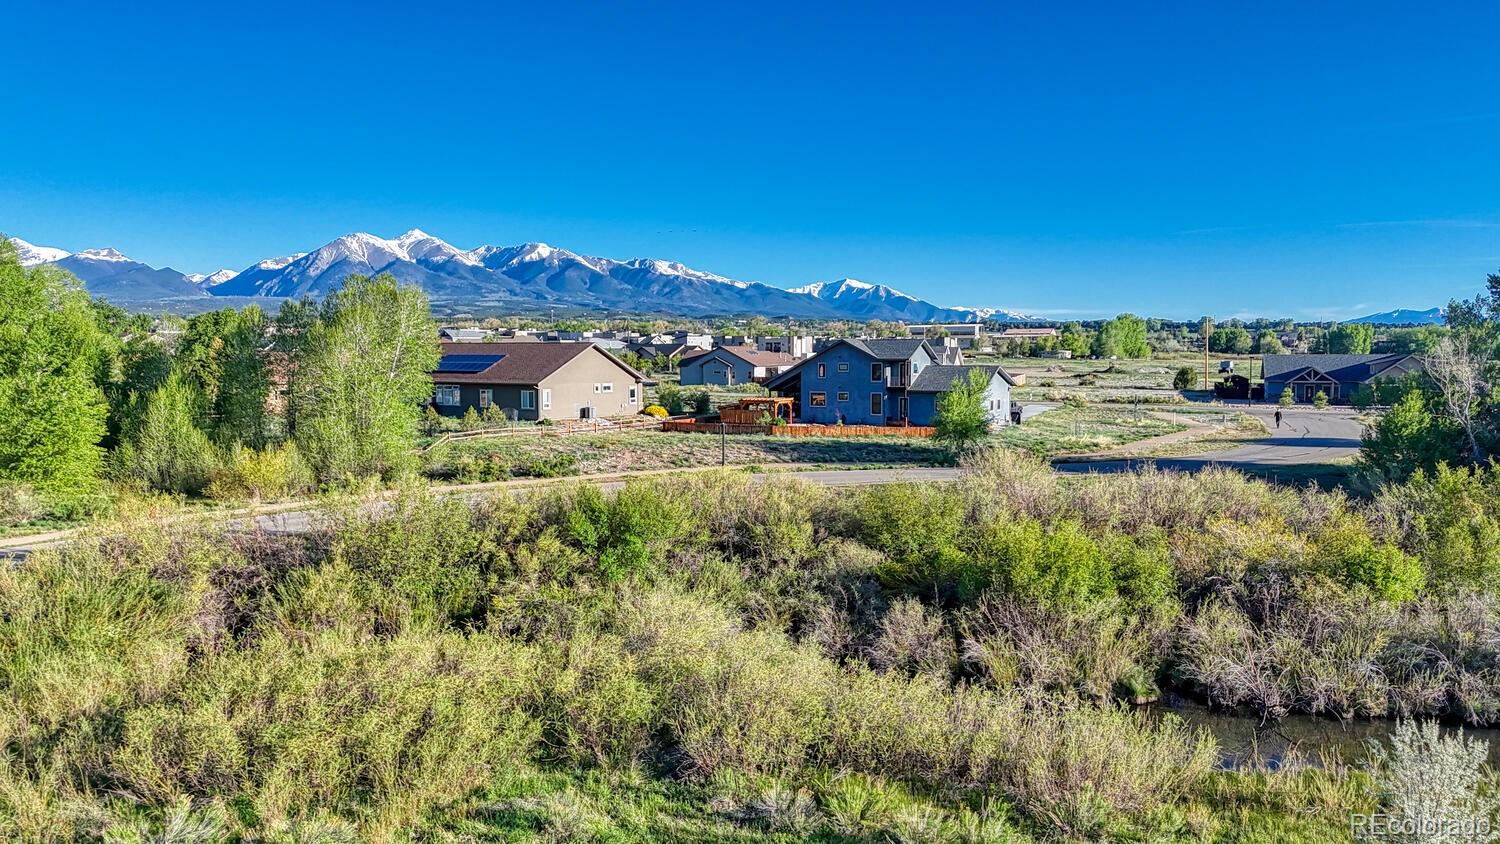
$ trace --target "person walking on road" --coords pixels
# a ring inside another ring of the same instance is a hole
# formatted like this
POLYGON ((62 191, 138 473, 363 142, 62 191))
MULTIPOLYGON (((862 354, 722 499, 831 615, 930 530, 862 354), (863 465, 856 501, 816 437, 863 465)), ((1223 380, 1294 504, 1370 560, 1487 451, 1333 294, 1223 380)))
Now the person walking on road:
POLYGON ((1281 410, 1277 409, 1274 413, 1274 419, 1276 426, 1278 429, 1281 427, 1283 415, 1281 410))

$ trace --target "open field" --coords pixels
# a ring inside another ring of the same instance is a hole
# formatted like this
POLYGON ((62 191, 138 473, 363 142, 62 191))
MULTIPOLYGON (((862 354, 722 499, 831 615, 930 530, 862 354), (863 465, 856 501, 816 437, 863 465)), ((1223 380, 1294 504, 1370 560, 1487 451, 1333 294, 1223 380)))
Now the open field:
MULTIPOLYGON (((634 470, 718 465, 721 460, 721 438, 711 434, 641 431, 592 434, 467 439, 443 444, 427 455, 427 475, 441 479, 496 480, 512 477, 600 474, 634 470)), ((788 437, 736 435, 724 438, 722 458, 727 465, 794 464, 862 466, 950 465, 953 459, 946 449, 930 440, 902 437, 788 437)), ((1023 425, 1003 428, 992 438, 996 443, 1045 456, 1094 452, 1188 428, 1151 413, 1118 405, 1056 408, 1026 421, 1023 425)))
MULTIPOLYGON (((426 470, 431 477, 462 479, 495 480, 513 476, 545 476, 549 474, 598 474, 637 470, 713 466, 721 463, 721 438, 713 435, 643 431, 589 435, 465 440, 444 444, 428 455, 426 470)), ((786 463, 870 466, 920 465, 949 465, 952 458, 945 449, 927 439, 889 437, 841 438, 795 438, 740 434, 722 440, 724 462, 730 466, 786 463)))
MULTIPOLYGON (((1162 354, 1148 360, 1114 360, 1026 358, 975 356, 973 362, 997 362, 1012 372, 1026 375, 1025 385, 1013 391, 1013 397, 1020 401, 1060 400, 1071 395, 1097 401, 1108 399, 1124 401, 1174 401, 1178 393, 1172 388, 1173 375, 1183 366, 1193 367, 1195 375, 1194 389, 1201 387, 1203 357, 1192 353, 1162 354)), ((1217 379, 1219 362, 1226 359, 1236 361, 1236 371, 1248 376, 1253 362, 1258 370, 1258 357, 1214 354, 1210 358, 1211 376, 1217 379)))
POLYGON ((1026 420, 1022 425, 1002 428, 993 438, 999 444, 1028 451, 1046 457, 1102 451, 1140 440, 1186 430, 1189 426, 1170 421, 1150 412, 1117 405, 1094 405, 1079 407, 1065 405, 1026 420))

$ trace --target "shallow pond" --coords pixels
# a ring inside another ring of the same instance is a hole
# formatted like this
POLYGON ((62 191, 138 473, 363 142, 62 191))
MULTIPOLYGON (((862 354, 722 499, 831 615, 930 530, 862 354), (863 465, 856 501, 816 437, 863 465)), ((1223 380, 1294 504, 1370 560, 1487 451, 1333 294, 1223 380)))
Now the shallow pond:
MULTIPOLYGON (((1200 704, 1169 696, 1168 702, 1151 706, 1151 712, 1170 712, 1193 726, 1206 728, 1218 740, 1221 767, 1228 769, 1257 766, 1275 769, 1291 756, 1316 764, 1321 754, 1335 752, 1346 762, 1358 764, 1366 758, 1370 739, 1385 741, 1396 724, 1391 720, 1361 720, 1345 721, 1306 715, 1295 715, 1263 724, 1255 717, 1214 711, 1200 704)), ((1500 728, 1452 727, 1489 744, 1489 765, 1500 768, 1500 728)))

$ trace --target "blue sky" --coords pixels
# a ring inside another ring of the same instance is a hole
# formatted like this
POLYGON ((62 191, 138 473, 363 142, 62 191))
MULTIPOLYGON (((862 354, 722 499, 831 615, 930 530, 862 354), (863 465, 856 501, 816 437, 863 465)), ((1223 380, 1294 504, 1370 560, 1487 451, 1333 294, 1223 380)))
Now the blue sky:
POLYGON ((5 11, 0 86, 10 119, 0 137, 0 231, 73 250, 108 244, 149 263, 202 272, 314 247, 351 230, 391 236, 416 226, 462 247, 539 240, 594 255, 664 257, 727 275, 786 286, 846 276, 889 284, 945 305, 994 305, 1047 314, 1268 315, 1332 318, 1401 306, 1425 308, 1474 292, 1500 264, 1500 63, 1494 59, 1500 4, 1258 4, 1233 12, 1212 4, 748 3, 365 4, 28 4, 5 11))

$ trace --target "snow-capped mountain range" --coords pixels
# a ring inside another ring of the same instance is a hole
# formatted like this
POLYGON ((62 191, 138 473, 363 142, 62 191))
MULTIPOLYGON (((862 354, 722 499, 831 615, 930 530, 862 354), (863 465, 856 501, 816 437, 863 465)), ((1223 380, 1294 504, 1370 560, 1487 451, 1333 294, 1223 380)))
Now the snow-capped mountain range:
POLYGON ((77 275, 93 293, 123 304, 150 304, 162 301, 214 297, 320 298, 338 289, 349 275, 390 273, 402 282, 420 284, 439 306, 497 310, 510 306, 584 307, 619 311, 680 313, 689 315, 750 314, 777 317, 902 320, 910 322, 1024 321, 1027 317, 995 308, 942 308, 891 288, 852 279, 814 283, 789 290, 758 282, 735 280, 668 261, 645 258, 622 260, 586 256, 542 243, 460 249, 415 228, 391 240, 360 232, 342 236, 312 251, 263 260, 237 272, 225 268, 209 274, 185 274, 169 268, 156 269, 107 248, 73 253, 12 238, 24 266, 52 263, 77 275))
POLYGON ((1369 315, 1344 321, 1348 323, 1363 323, 1381 325, 1440 325, 1446 322, 1442 308, 1432 308, 1427 310, 1399 309, 1369 315))

